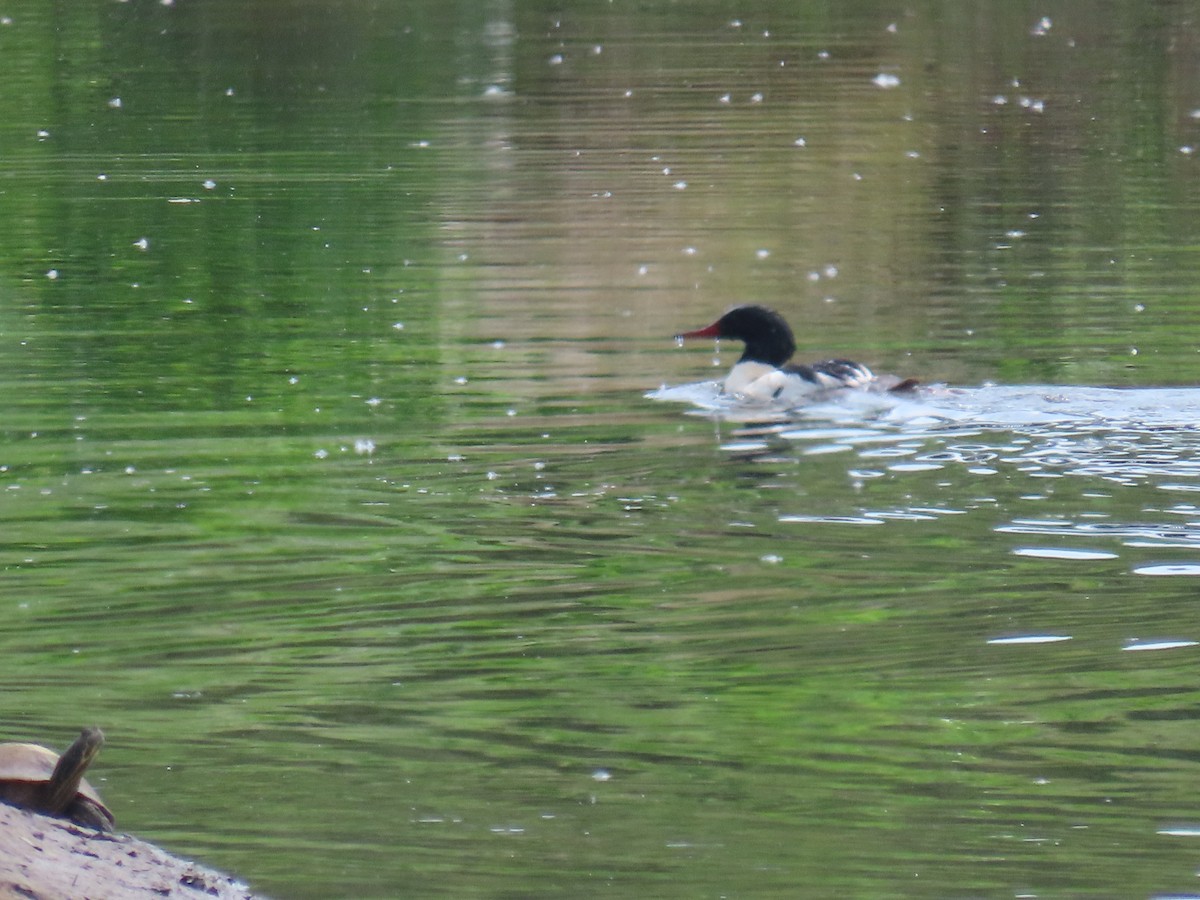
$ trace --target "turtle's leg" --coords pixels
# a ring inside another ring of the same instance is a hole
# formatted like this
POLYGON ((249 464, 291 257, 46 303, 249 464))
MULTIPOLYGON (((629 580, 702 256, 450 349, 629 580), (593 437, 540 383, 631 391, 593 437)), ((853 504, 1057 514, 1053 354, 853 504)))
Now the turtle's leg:
POLYGON ((67 817, 75 823, 104 832, 112 832, 114 828, 114 821, 110 813, 105 809, 86 797, 80 796, 71 804, 66 812, 67 817))

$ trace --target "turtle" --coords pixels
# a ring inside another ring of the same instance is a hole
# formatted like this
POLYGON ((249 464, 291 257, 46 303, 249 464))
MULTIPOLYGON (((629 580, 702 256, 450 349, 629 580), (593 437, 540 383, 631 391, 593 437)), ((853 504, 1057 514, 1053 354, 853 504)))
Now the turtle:
POLYGON ((46 747, 29 743, 0 743, 0 801, 49 815, 67 818, 78 824, 106 832, 113 831, 114 819, 92 786, 83 778, 83 774, 104 743, 104 735, 98 727, 87 727, 61 756, 46 747))

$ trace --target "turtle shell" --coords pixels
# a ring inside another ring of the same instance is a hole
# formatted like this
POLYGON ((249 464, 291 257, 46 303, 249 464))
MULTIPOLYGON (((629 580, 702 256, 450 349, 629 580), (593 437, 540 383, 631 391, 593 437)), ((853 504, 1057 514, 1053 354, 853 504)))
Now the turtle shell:
POLYGON ((114 818, 95 790, 86 780, 82 780, 75 798, 62 813, 46 809, 50 780, 60 755, 47 748, 34 743, 0 743, 0 801, 55 815, 61 814, 78 823, 102 830, 112 830, 114 818))

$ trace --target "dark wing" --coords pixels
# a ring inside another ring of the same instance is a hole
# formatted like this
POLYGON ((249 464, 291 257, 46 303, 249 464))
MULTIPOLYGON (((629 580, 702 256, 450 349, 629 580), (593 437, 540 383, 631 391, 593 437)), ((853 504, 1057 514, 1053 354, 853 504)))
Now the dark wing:
POLYGON ((786 371, 818 386, 827 388, 842 387, 867 387, 874 381, 875 377, 871 370, 864 365, 845 359, 831 359, 806 365, 793 364, 786 367, 786 371))

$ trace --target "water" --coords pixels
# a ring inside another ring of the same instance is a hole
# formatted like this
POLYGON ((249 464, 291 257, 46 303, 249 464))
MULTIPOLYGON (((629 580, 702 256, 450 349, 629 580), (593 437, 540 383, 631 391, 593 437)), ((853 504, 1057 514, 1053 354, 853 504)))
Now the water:
POLYGON ((65 745, 82 724, 99 723, 110 738, 94 774, 122 828, 235 872, 277 897, 1159 896, 1197 894, 1195 580, 1200 564, 1195 377, 1200 122, 1194 10, 1186 3, 1133 4, 1097 16, 1093 4, 850 5, 598 4, 554 11, 524 3, 312 4, 120 4, 6 11, 0 208, 9 238, 0 248, 1 521, 0 714, 7 736, 65 745), (734 302, 770 303, 796 324, 802 359, 838 353, 946 388, 894 405, 843 403, 760 424, 644 395, 720 377, 737 350, 672 343, 734 302))

